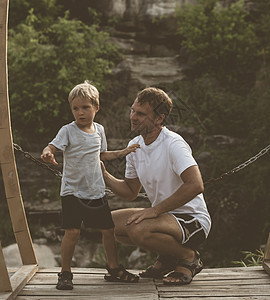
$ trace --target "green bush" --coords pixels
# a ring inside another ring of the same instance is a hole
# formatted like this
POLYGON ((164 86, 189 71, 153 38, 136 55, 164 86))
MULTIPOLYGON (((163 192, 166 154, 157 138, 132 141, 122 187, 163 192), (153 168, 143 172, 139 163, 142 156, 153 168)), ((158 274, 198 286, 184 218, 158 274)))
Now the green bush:
POLYGON ((69 20, 67 15, 57 20, 44 30, 36 30, 37 17, 31 11, 25 23, 22 23, 9 31, 9 40, 8 55, 10 102, 13 127, 14 132, 19 136, 29 140, 46 136, 52 137, 63 123, 69 122, 71 116, 67 99, 68 93, 73 86, 87 79, 92 81, 101 92, 106 88, 104 79, 119 56, 117 49, 109 40, 109 35, 101 30, 96 25, 89 26, 78 20, 69 20))
POLYGON ((242 93, 250 89, 250 83, 254 81, 254 76, 258 66, 258 40, 255 33, 255 28, 253 24, 247 21, 248 13, 244 6, 244 1, 241 0, 231 4, 225 8, 220 5, 219 1, 215 0, 199 0, 197 4, 191 5, 190 4, 176 10, 176 16, 178 23, 178 32, 182 40, 180 45, 184 47, 190 58, 188 69, 191 76, 195 77, 199 77, 203 74, 208 74, 212 75, 225 86, 238 93, 242 93))

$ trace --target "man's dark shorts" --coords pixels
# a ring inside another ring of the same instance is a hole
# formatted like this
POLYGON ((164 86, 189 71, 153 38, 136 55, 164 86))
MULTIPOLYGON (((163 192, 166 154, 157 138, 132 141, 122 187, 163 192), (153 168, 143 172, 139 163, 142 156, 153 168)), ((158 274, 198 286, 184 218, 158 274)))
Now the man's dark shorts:
POLYGON ((62 228, 66 229, 70 229, 75 228, 80 229, 83 221, 85 228, 105 229, 109 229, 114 228, 114 224, 112 218, 111 212, 109 207, 108 202, 105 196, 103 198, 91 200, 85 200, 79 199, 72 195, 71 195, 61 197, 62 207, 62 228))
POLYGON ((206 239, 206 237, 203 229, 200 223, 192 216, 187 214, 173 213, 172 214, 175 218, 179 224, 182 230, 183 235, 183 239, 182 244, 187 247, 193 249, 197 249, 199 245, 203 243, 206 239))

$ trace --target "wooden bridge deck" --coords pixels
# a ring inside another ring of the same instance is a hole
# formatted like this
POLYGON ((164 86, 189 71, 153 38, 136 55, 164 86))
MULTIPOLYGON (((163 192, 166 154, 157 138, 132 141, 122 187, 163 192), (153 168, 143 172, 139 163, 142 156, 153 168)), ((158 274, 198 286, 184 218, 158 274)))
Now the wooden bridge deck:
MULTIPOLYGON (((201 273, 196 276, 191 284, 186 286, 169 286, 163 285, 161 280, 141 279, 138 284, 110 283, 104 281, 103 277, 105 269, 81 268, 74 268, 74 289, 71 291, 60 291, 55 289, 55 285, 59 268, 47 269, 42 269, 38 270, 30 281, 23 288, 15 299, 20 300, 48 299, 53 300, 72 299, 76 300, 85 299, 93 299, 97 300, 102 299, 119 300, 124 299, 141 300, 182 299, 191 300, 206 299, 219 300, 224 299, 231 300, 256 299, 263 300, 270 299, 270 277, 262 267, 250 267, 246 268, 232 268, 204 269, 201 273)), ((5 294, 0 294, 0 300, 8 298, 1 298, 5 294)), ((136 269, 135 273, 140 272, 136 269)))

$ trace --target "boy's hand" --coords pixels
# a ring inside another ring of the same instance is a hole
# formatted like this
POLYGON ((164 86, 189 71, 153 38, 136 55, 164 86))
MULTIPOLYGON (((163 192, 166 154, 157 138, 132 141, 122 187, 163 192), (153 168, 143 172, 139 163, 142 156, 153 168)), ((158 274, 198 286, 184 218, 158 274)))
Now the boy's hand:
POLYGON ((57 161, 55 159, 54 154, 50 151, 44 151, 41 156, 41 159, 45 162, 51 163, 55 165, 58 165, 57 161))
POLYGON ((136 149, 141 147, 140 146, 139 144, 133 144, 123 150, 124 151, 124 155, 127 155, 132 152, 136 152, 136 149))

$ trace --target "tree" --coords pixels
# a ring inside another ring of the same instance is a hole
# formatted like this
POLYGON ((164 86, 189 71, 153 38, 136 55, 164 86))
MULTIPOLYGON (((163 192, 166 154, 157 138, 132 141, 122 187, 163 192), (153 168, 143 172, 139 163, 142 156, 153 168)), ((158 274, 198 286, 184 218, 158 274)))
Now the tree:
POLYGON ((238 93, 242 93, 248 91, 255 78, 255 73, 258 68, 258 49, 257 51, 258 40, 255 33, 255 26, 246 20, 249 14, 244 5, 244 1, 241 0, 231 4, 227 7, 222 7, 217 0, 199 0, 197 5, 187 5, 176 10, 176 15, 178 22, 178 32, 182 40, 181 44, 185 49, 187 53, 190 57, 189 74, 194 77, 199 77, 203 74, 208 74, 212 75, 226 87, 238 93))
POLYGON ((88 26, 77 20, 69 20, 68 13, 63 17, 56 20, 48 27, 43 30, 36 29, 41 24, 35 15, 31 10, 25 22, 20 24, 9 32, 9 45, 8 54, 11 112, 15 134, 22 138, 33 139, 41 137, 54 135, 61 125, 71 119, 67 99, 68 93, 73 86, 87 79, 93 82, 101 92, 105 88, 104 79, 119 56, 117 49, 109 40, 109 35, 99 29, 96 25, 88 26))

